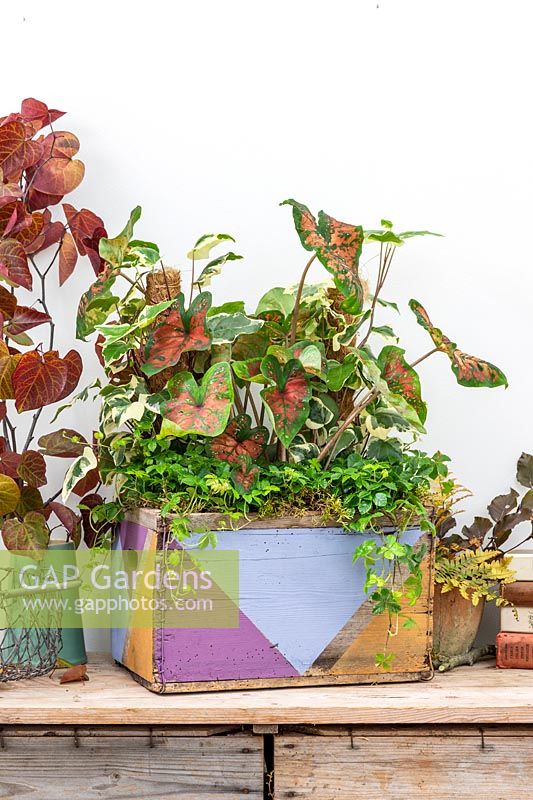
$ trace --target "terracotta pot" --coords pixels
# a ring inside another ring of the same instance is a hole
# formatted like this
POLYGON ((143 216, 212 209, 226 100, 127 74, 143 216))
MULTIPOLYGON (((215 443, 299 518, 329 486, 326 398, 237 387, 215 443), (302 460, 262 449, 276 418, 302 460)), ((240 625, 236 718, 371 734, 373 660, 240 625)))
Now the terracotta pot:
POLYGON ((433 645, 434 653, 442 660, 466 653, 472 648, 481 622, 485 605, 485 598, 482 598, 477 606, 472 605, 471 601, 463 598, 457 589, 441 594, 440 586, 435 584, 433 630, 433 645))

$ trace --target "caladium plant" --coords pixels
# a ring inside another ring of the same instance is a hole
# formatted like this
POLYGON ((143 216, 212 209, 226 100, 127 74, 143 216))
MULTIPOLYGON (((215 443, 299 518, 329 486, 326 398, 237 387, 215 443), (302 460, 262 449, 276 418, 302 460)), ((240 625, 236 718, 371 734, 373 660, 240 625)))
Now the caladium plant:
MULTIPOLYGON (((78 158, 79 142, 74 134, 56 128, 55 124, 64 114, 31 97, 23 101, 20 110, 0 119, 0 416, 2 428, 0 439, 0 512, 2 539, 7 548, 28 551, 36 558, 47 548, 51 530, 60 526, 76 544, 81 536, 81 515, 57 500, 58 493, 45 489, 47 482, 46 456, 78 457, 84 438, 75 431, 64 429, 46 433, 40 438, 36 449, 35 441, 43 409, 68 397, 77 388, 83 369, 81 357, 75 348, 61 355, 55 347, 55 323, 49 310, 47 289, 52 281, 62 286, 74 272, 79 256, 87 256, 97 277, 105 266, 99 252, 99 241, 106 233, 102 219, 87 209, 76 209, 63 198, 79 186, 84 176, 85 166, 78 158), (21 301, 18 289, 33 292, 32 299, 21 301)), ((78 497, 87 491, 87 483, 76 482, 73 488, 78 497)), ((92 489, 99 479, 96 474, 92 489)))
MULTIPOLYGON (((311 253, 298 285, 269 289, 260 300, 254 313, 249 313, 240 299, 214 306, 210 286, 224 267, 231 268, 240 257, 227 247, 235 241, 229 234, 206 234, 198 239, 187 255, 193 266, 188 290, 168 279, 157 245, 134 238, 134 227, 140 217, 140 208, 134 209, 123 231, 113 239, 102 237, 98 248, 103 270, 79 303, 78 334, 83 338, 98 332, 97 352, 111 383, 102 389, 103 409, 95 453, 108 481, 122 477, 142 438, 166 443, 164 447, 181 454, 191 447, 232 466, 232 479, 238 493, 251 493, 262 464, 314 460, 326 469, 339 457, 402 459, 402 452, 423 433, 427 411, 416 366, 436 352, 447 354, 459 384, 493 388, 507 383, 498 367, 460 351, 431 321, 423 307, 414 299, 409 304, 433 340, 433 349, 410 362, 390 325, 376 322, 381 309, 397 311, 399 307, 381 296, 396 251, 414 236, 437 235, 425 230, 396 233, 391 222, 383 219, 379 229, 366 230, 360 225, 341 222, 322 211, 315 217, 303 203, 287 199, 302 246, 311 253), (359 262, 363 248, 377 249, 377 272, 372 290, 360 275, 359 262), (323 282, 307 284, 308 270, 315 257, 326 269, 323 282), (151 277, 163 291, 154 301, 146 290, 151 277), (212 252, 226 247, 222 256, 212 252), (197 264, 208 262, 199 273, 197 264)), ((76 469, 91 473, 95 466, 80 452, 76 469)))

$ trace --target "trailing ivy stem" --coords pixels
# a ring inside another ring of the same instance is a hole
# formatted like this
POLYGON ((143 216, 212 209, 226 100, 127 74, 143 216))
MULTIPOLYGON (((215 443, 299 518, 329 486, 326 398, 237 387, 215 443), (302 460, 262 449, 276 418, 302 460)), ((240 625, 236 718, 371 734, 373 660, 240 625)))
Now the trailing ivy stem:
POLYGON ((291 347, 296 341, 298 317, 299 315, 299 307, 307 274, 312 264, 316 257, 316 253, 314 253, 307 263, 302 274, 296 295, 291 326, 291 330, 289 343, 291 347))
POLYGON ((413 368, 414 367, 423 361, 434 353, 439 351, 439 347, 435 347, 417 359, 409 365, 409 366, 413 368))
MULTIPOLYGON (((379 394, 379 390, 373 389, 367 393, 359 403, 357 403, 352 411, 334 435, 324 446, 318 456, 318 461, 321 461, 326 455, 335 445, 342 434, 356 418, 365 407, 379 394)), ((329 465, 332 457, 330 456, 327 466, 329 465)))

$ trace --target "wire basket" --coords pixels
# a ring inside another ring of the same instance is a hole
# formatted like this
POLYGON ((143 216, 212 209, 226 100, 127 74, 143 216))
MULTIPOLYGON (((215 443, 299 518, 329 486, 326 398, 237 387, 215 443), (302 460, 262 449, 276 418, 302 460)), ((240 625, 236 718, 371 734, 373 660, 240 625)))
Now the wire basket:
POLYGON ((27 598, 31 601, 37 601, 41 598, 45 599, 59 598, 61 593, 58 588, 48 589, 39 588, 31 589, 14 589, 14 576, 13 569, 0 569, 0 682, 14 681, 48 674, 55 666, 62 645, 61 626, 62 611, 59 601, 54 610, 54 604, 47 603, 47 627, 37 627, 42 617, 42 610, 37 607, 33 608, 31 602, 27 605, 20 600, 27 598))

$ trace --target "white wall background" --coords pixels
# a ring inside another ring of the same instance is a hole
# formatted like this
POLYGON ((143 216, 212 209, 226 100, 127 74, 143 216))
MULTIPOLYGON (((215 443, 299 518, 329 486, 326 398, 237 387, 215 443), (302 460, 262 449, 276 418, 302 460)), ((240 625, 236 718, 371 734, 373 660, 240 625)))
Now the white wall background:
MULTIPOLYGON (((533 277, 530 241, 532 220, 531 36, 533 8, 528 0, 328 0, 272 0, 262 4, 245 0, 196 0, 192 2, 101 0, 66 5, 57 1, 21 0, 3 9, 3 41, 10 67, 2 88, 2 113, 17 109, 22 98, 30 95, 69 112, 61 123, 80 137, 87 178, 70 201, 100 213, 112 234, 119 231, 134 204, 144 206, 137 235, 159 242, 167 263, 186 267, 185 253, 198 236, 211 230, 233 233, 246 260, 229 266, 214 288, 221 301, 238 295, 252 304, 271 285, 295 283, 306 259, 293 230, 290 210, 277 204, 289 196, 341 219, 373 228, 384 215, 402 228, 426 228, 444 233, 446 238, 412 241, 400 252, 386 296, 400 300, 404 314, 394 323, 413 359, 428 349, 428 339, 405 306, 413 295, 427 306, 435 322, 465 350, 500 364, 509 377, 509 390, 474 390, 458 387, 443 355, 421 365, 424 393, 429 405, 427 450, 441 449, 452 457, 455 475, 475 492, 468 511, 480 513, 494 493, 506 490, 513 479, 516 459, 523 449, 532 451, 531 399, 533 392, 531 361, 533 277)), ((52 302, 61 321, 61 350, 69 346, 78 297, 92 278, 86 262, 52 302)), ((69 419, 88 432, 92 410, 83 409, 69 419)), ((91 348, 87 346, 87 377, 96 370, 91 348)), ((373 261, 365 268, 372 279, 373 261)))

